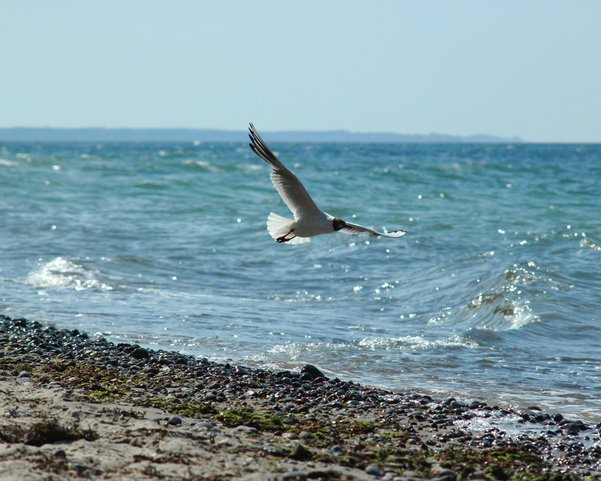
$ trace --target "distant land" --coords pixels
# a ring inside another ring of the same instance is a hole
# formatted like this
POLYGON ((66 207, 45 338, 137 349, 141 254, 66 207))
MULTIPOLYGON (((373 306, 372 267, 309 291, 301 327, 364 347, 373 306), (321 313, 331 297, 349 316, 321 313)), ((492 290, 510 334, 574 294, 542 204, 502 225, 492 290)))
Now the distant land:
MULTIPOLYGON (((234 131, 211 129, 169 128, 55 128, 33 127, 17 127, 15 128, 0 128, 0 141, 11 141, 28 142, 32 141, 53 142, 189 142, 247 142, 247 131, 234 131)), ((436 133, 426 134, 418 134, 350 132, 343 130, 327 131, 267 131, 263 132, 269 141, 278 142, 386 143, 519 143, 523 140, 517 136, 508 138, 486 135, 456 136, 436 133)))

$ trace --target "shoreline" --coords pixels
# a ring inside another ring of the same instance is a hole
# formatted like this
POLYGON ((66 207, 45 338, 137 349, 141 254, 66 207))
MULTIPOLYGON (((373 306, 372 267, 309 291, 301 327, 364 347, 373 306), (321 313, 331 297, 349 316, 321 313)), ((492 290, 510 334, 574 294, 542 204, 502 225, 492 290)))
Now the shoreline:
POLYGON ((325 377, 317 368, 307 365, 299 372, 261 370, 228 363, 222 364, 173 352, 147 349, 133 344, 118 344, 74 330, 59 329, 23 319, 0 317, 0 479, 121 479, 260 480, 331 479, 400 481, 430 479, 442 481, 467 480, 591 480, 601 475, 601 426, 564 418, 561 414, 547 413, 534 406, 521 410, 503 409, 478 401, 467 403, 420 394, 391 391, 325 377))

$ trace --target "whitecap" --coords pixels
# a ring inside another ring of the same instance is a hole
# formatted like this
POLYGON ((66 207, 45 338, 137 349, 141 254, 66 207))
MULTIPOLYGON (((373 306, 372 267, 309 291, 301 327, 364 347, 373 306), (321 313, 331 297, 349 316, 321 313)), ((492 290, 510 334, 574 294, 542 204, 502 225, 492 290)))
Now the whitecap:
POLYGON ((0 166, 8 167, 17 165, 17 162, 6 159, 1 159, 0 157, 0 166))
POLYGON ((189 159, 182 162, 182 165, 187 166, 197 167, 203 170, 210 171, 208 172, 216 173, 221 172, 219 168, 213 165, 208 161, 192 159, 189 159))
POLYGON ((473 340, 458 335, 454 335, 444 339, 428 340, 421 336, 405 336, 396 338, 368 337, 363 339, 358 342, 358 346, 366 349, 375 350, 429 350, 444 347, 455 347, 474 348, 478 347, 478 343, 473 340))
POLYGON ((317 342, 305 343, 294 343, 290 343, 280 344, 272 346, 268 351, 271 354, 283 354, 293 360, 301 359, 305 354, 315 352, 329 352, 337 350, 348 349, 352 345, 344 343, 317 342))
POLYGON ((527 302, 520 303, 518 302, 513 302, 511 306, 511 312, 504 316, 506 321, 508 322, 508 329, 518 329, 524 326, 538 321, 539 317, 533 314, 527 302))
POLYGON ((260 171, 264 170, 264 166, 260 164, 240 164, 236 166, 242 170, 243 170, 251 172, 260 171))
POLYGON ((93 289, 108 291, 114 289, 110 285, 100 281, 96 277, 98 271, 76 263, 62 257, 57 257, 41 265, 36 269, 29 273, 24 282, 37 288, 46 289, 73 289, 78 291, 82 290, 93 289))

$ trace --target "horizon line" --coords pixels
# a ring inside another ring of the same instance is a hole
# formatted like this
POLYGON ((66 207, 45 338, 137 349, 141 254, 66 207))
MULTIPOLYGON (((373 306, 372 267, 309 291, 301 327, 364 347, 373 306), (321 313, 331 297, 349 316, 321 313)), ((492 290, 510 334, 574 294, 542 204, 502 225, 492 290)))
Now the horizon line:
MULTIPOLYGON (((464 134, 450 134, 438 132, 420 133, 406 133, 390 131, 359 131, 340 128, 323 130, 301 130, 297 129, 279 130, 262 130, 265 134, 280 137, 274 141, 282 140, 289 141, 356 141, 362 139, 366 141, 386 142, 403 141, 443 141, 456 142, 460 141, 475 142, 524 142, 520 136, 502 136, 486 133, 464 134)), ((206 137, 213 135, 219 138, 205 140, 227 140, 236 141, 238 137, 246 137, 247 129, 241 129, 186 127, 118 127, 96 126, 61 127, 39 126, 13 126, 9 127, 0 127, 0 140, 11 140, 13 133, 16 140, 34 140, 39 136, 41 140, 53 140, 48 137, 56 137, 60 140, 66 140, 67 134, 92 134, 110 136, 110 134, 124 136, 131 134, 140 136, 163 132, 170 135, 194 134, 206 137)))
MULTIPOLYGON (((97 126, 61 127, 39 126, 14 126, 10 127, 0 126, 0 141, 107 141, 114 142, 125 141, 138 142, 142 141, 153 142, 193 141, 234 142, 241 141, 246 135, 247 130, 210 127, 117 127, 97 126), (87 133, 95 131, 106 134, 117 133, 125 134, 129 133, 148 134, 162 132, 175 134, 176 132, 185 133, 212 134, 228 138, 199 139, 187 138, 167 139, 135 138, 129 139, 125 138, 103 139, 34 138, 30 135, 18 138, 5 135, 11 133, 23 133, 30 130, 30 134, 46 132, 52 137, 52 134, 87 133), (239 141, 236 136, 243 136, 239 141)), ((600 144, 601 141, 561 140, 528 140, 516 135, 510 136, 483 133, 471 134, 449 134, 437 132, 421 133, 406 133, 390 131, 357 131, 340 128, 324 130, 261 130, 268 135, 274 135, 280 138, 270 139, 274 142, 308 142, 312 143, 327 142, 363 142, 388 143, 401 142, 412 143, 510 143, 533 144, 584 144, 593 145, 600 144), (338 136, 338 138, 328 138, 328 136, 338 136), (282 138, 283 137, 298 137, 296 138, 282 138), (340 138, 345 136, 350 138, 340 138)))

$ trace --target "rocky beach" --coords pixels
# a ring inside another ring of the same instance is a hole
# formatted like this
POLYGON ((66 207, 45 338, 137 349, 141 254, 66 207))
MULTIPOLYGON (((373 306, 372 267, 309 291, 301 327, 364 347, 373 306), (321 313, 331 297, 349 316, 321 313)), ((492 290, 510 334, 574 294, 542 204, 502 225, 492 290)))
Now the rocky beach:
POLYGON ((506 409, 477 400, 438 399, 414 392, 393 392, 324 376, 317 367, 307 365, 298 372, 261 370, 127 344, 119 344, 75 330, 58 329, 38 322, 0 316, 0 480, 67 480, 71 479, 114 480, 373 480, 402 481, 430 479, 441 481, 468 480, 592 480, 601 477, 601 426, 543 411, 535 406, 506 409))

